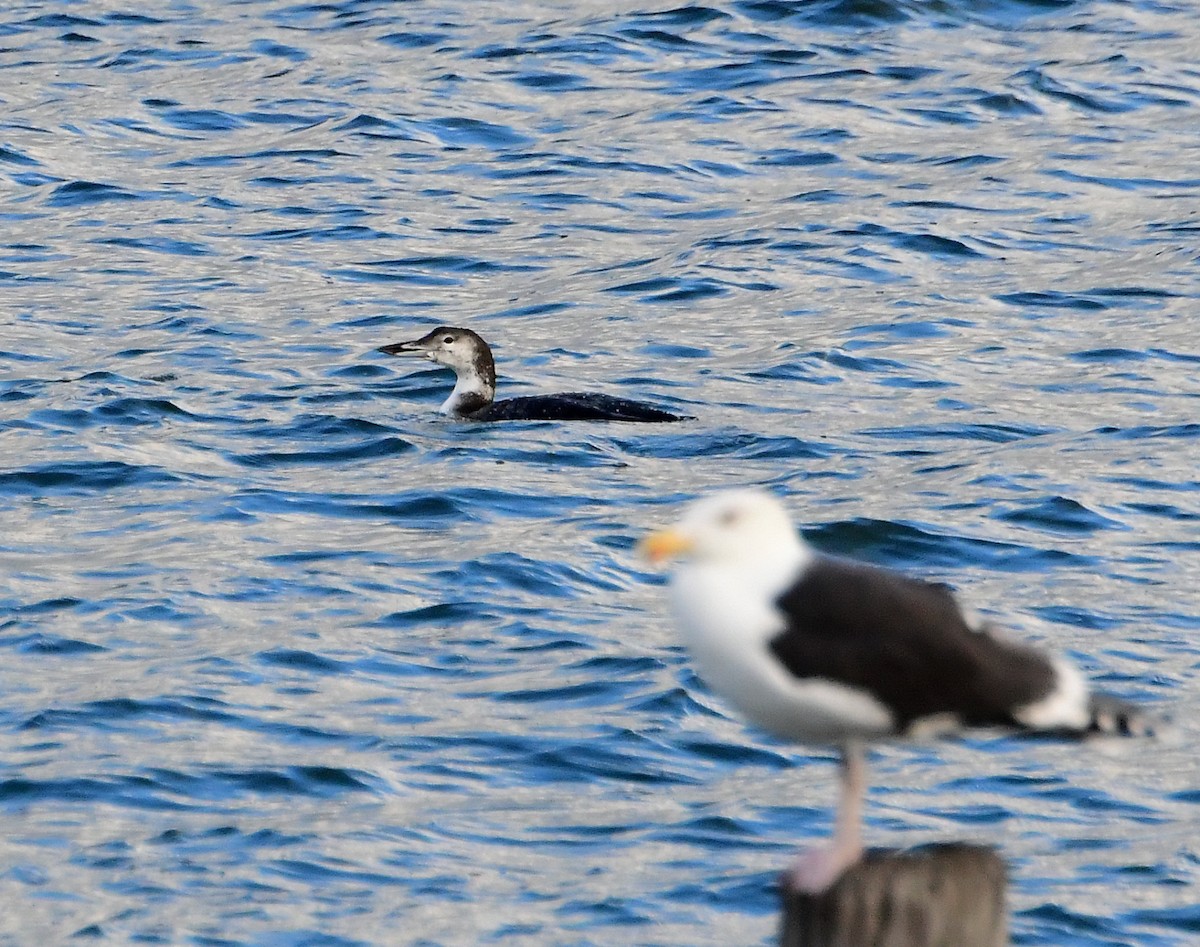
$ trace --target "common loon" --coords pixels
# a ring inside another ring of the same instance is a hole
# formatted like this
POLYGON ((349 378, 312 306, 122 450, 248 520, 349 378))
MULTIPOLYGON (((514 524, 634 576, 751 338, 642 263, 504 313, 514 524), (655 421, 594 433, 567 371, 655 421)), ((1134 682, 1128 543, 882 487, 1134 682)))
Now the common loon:
POLYGON ((382 346, 377 350, 390 355, 416 354, 454 370, 456 377, 454 389, 440 408, 441 412, 456 418, 478 421, 522 420, 603 420, 633 422, 673 422, 688 419, 645 403, 598 393, 575 392, 517 397, 494 402, 496 376, 493 355, 486 341, 471 329, 440 326, 419 339, 382 346))

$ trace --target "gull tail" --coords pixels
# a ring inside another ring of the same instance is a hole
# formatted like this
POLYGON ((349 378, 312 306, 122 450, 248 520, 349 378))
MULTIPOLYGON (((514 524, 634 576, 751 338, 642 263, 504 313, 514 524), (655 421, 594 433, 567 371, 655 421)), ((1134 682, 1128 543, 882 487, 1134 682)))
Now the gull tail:
POLYGON ((1086 732, 1110 734, 1125 736, 1154 736, 1157 722, 1145 711, 1135 704, 1107 694, 1098 693, 1090 695, 1088 707, 1090 721, 1086 732))

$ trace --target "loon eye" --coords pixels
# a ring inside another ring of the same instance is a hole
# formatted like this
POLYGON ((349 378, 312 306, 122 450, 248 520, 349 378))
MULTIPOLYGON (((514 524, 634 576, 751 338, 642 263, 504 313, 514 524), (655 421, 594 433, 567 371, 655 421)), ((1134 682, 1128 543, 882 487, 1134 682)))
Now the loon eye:
POLYGON ((452 344, 455 340, 452 335, 448 335, 443 338, 443 343, 448 344, 452 344))

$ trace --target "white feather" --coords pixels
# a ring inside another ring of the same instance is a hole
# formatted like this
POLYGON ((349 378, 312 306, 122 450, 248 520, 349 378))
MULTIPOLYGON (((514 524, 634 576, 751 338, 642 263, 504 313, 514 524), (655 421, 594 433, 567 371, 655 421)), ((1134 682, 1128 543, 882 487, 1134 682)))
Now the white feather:
POLYGON ((1089 694, 1086 682, 1080 671, 1071 663, 1059 657, 1051 657, 1051 662, 1055 670, 1056 684, 1053 690, 1045 697, 1014 712, 1012 717, 1026 726, 1036 729, 1053 729, 1086 730, 1090 723, 1089 694))

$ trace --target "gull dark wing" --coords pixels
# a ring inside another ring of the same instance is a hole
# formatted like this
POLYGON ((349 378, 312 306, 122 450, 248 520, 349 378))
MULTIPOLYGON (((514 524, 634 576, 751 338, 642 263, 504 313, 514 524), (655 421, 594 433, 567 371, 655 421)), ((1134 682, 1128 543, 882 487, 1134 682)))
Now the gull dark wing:
POLYGON ((561 394, 518 397, 495 402, 470 414, 471 419, 482 421, 515 420, 543 420, 562 421, 599 420, 637 422, 676 422, 685 418, 645 403, 599 393, 570 392, 561 394))
POLYGON ((1047 657, 1036 650, 969 628, 949 588, 867 565, 821 557, 776 602, 786 619, 786 629, 770 642, 771 650, 796 678, 822 678, 867 691, 891 710, 901 731, 924 716, 952 713, 966 725, 1015 725, 1011 712, 1049 695, 1057 685, 1057 672, 1047 657))

